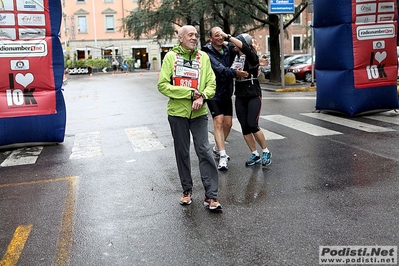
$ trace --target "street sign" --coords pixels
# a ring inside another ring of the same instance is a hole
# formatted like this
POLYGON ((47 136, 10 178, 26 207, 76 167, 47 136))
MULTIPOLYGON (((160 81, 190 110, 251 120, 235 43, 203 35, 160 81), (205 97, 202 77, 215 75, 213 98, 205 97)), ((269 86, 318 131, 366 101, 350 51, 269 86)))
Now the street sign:
POLYGON ((279 14, 290 13, 294 13, 295 9, 294 2, 294 0, 269 0, 269 14, 279 14))

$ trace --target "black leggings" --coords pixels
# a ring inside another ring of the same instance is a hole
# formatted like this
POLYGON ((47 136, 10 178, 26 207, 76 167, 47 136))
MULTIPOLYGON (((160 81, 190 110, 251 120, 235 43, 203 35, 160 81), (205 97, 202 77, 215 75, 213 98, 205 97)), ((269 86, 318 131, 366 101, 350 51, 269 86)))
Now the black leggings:
POLYGON ((258 125, 258 122, 261 111, 262 100, 260 96, 255 97, 236 97, 235 104, 236 114, 239 121, 240 122, 243 135, 247 135, 249 134, 258 132, 260 129, 258 125))

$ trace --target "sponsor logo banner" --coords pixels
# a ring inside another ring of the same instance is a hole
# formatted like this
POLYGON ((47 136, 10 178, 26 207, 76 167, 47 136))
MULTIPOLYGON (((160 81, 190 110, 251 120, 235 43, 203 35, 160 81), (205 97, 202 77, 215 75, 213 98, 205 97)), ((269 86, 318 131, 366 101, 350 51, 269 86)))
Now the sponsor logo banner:
POLYGON ((0 28, 0 40, 2 39, 11 40, 15 40, 16 38, 16 32, 15 28, 0 28))
POLYGON ((396 84, 397 80, 397 65, 396 42, 397 31, 396 12, 396 7, 394 2, 384 2, 353 0, 352 4, 354 24, 352 24, 353 39, 354 69, 354 74, 355 88, 368 88, 373 87, 388 86, 396 84))
POLYGON ((17 0, 17 10, 20 11, 36 11, 43 12, 44 10, 44 0, 17 0))

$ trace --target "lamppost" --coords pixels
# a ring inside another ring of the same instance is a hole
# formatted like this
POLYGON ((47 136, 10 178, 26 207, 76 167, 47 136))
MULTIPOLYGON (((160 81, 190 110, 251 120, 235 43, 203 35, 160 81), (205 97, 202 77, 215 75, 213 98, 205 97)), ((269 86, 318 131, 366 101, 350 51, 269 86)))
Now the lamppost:
POLYGON ((315 73, 314 66, 314 46, 314 15, 313 4, 313 0, 309 0, 309 4, 308 8, 309 12, 311 12, 312 17, 311 28, 311 53, 312 57, 311 61, 312 67, 311 87, 313 87, 315 86, 314 81, 314 71, 315 73))
MULTIPOLYGON (((98 48, 97 47, 97 41, 96 24, 96 16, 94 0, 92 0, 92 4, 93 18, 94 34, 94 47, 98 48)), ((95 48, 95 53, 94 58, 97 58, 97 54, 96 51, 97 51, 95 48)))

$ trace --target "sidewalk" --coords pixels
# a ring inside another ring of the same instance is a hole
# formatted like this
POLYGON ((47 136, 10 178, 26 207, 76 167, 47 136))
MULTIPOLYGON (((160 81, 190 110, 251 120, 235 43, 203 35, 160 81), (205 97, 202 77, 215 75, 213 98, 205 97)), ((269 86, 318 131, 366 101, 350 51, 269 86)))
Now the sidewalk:
POLYGON ((316 91, 316 84, 312 84, 315 86, 311 86, 311 84, 310 83, 298 82, 292 85, 286 85, 282 88, 281 84, 271 83, 270 82, 266 80, 267 81, 260 82, 260 85, 262 90, 278 92, 291 92, 310 91, 316 91))

